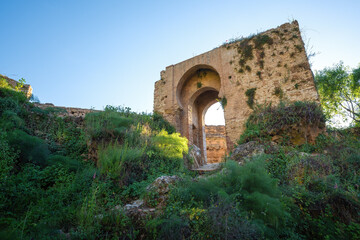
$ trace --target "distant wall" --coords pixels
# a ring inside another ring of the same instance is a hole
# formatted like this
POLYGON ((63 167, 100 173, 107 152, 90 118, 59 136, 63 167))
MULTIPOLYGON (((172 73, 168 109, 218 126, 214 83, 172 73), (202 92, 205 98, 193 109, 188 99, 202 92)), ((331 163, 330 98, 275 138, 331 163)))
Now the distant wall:
POLYGON ((211 126, 205 126, 206 141, 207 163, 218 163, 223 161, 226 154, 227 149, 226 142, 226 135, 225 126, 213 126, 209 125, 211 126))
MULTIPOLYGON (((4 79, 8 82, 11 87, 15 89, 16 87, 19 83, 19 82, 6 76, 0 74, 0 78, 4 79)), ((30 98, 32 94, 33 89, 32 89, 31 85, 27 84, 24 84, 22 88, 20 90, 25 93, 28 98, 30 98)))
POLYGON ((35 106, 41 108, 41 109, 54 108, 57 110, 58 110, 58 116, 62 117, 69 116, 67 117, 81 118, 83 119, 87 113, 94 112, 98 112, 101 110, 88 109, 78 108, 66 107, 58 106, 54 106, 54 104, 48 103, 43 104, 37 103, 35 103, 35 106))

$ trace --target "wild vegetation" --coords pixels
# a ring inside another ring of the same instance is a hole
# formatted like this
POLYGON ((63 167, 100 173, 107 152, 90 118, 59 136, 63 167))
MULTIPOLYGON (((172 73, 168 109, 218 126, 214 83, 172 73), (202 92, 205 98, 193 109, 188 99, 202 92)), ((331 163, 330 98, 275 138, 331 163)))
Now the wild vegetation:
POLYGON ((360 121, 360 67, 351 70, 341 62, 331 67, 316 72, 315 79, 318 90, 321 97, 324 111, 326 115, 330 118, 336 115, 340 116, 344 120, 350 118, 354 124, 359 125, 360 121))
POLYGON ((65 238, 69 236, 74 239, 136 238, 138 231, 128 217, 121 211, 113 212, 109 210, 141 196, 146 186, 159 176, 173 174, 188 174, 183 161, 183 155, 188 151, 187 140, 183 138, 158 114, 139 114, 131 112, 129 108, 116 107, 107 107, 104 111, 88 114, 80 126, 74 123, 73 119, 57 117, 55 108, 43 110, 33 106, 22 93, 5 88, 0 88, 0 193, 0 239, 32 239, 65 238), (90 151, 95 142, 98 147, 95 153, 90 151), (102 218, 96 218, 100 214, 102 218))
POLYGON ((256 106, 252 101, 256 91, 247 94, 254 111, 248 120, 244 134, 239 137, 238 145, 253 141, 266 146, 264 153, 248 157, 243 165, 228 159, 217 173, 201 176, 188 170, 189 163, 183 159, 190 159, 187 140, 176 133, 174 128, 158 114, 133 113, 129 108, 108 106, 102 111, 90 113, 80 122, 68 117, 58 117, 56 109, 50 108, 44 110, 36 107, 20 92, 9 89, 4 83, 0 89, 0 239, 251 239, 360 239, 359 197, 360 191, 360 130, 356 126, 341 130, 329 128, 318 136, 314 144, 306 143, 295 147, 286 140, 287 131, 283 132, 285 139, 274 147, 268 134, 297 124, 310 125, 324 125, 329 114, 323 112, 318 104, 307 102, 283 103, 277 106, 256 106), (166 198, 148 187, 157 177, 176 174, 178 180, 170 188, 166 198), (133 216, 123 207, 137 199, 144 199, 147 205, 155 209, 153 213, 141 215, 141 209, 133 216))

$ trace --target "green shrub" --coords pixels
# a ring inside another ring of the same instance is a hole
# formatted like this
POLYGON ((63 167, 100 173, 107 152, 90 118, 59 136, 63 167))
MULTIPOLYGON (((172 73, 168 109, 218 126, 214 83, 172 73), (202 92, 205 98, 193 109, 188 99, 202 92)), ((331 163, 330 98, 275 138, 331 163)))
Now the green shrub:
POLYGON ((87 114, 85 118, 85 131, 91 140, 106 140, 117 139, 121 140, 124 136, 125 132, 133 121, 130 118, 121 116, 121 114, 117 112, 108 109, 104 109, 106 110, 102 112, 95 112, 87 114))
POLYGON ((20 130, 15 130, 8 134, 8 139, 10 146, 19 151, 19 164, 29 163, 33 163, 37 165, 44 166, 47 164, 47 160, 50 154, 48 147, 44 140, 30 135, 20 130))
POLYGON ((153 239, 177 239, 181 240, 189 237, 190 235, 189 223, 185 219, 180 217, 176 215, 172 215, 165 219, 160 218, 157 218, 152 220, 148 222, 146 226, 153 239))
POLYGON ((25 124, 25 121, 14 112, 10 110, 6 110, 1 114, 0 121, 0 129, 5 130, 12 130, 18 128, 23 128, 25 124))
POLYGON ((220 200, 211 205, 208 211, 209 219, 209 227, 205 229, 209 232, 206 233, 213 239, 261 239, 262 235, 260 230, 256 223, 252 223, 248 220, 246 215, 235 205, 238 204, 234 201, 230 202, 228 201, 220 200))
POLYGON ((21 110, 21 106, 20 106, 18 101, 16 101, 16 99, 9 97, 5 97, 7 98, 0 98, 0 117, 6 110, 10 110, 15 113, 19 113, 21 110))
POLYGON ((67 156, 57 155, 53 155, 48 158, 48 164, 51 165, 57 165, 65 168, 71 171, 76 171, 80 169, 83 165, 80 161, 72 159, 71 158, 67 156))
POLYGON ((108 146, 99 150, 98 156, 98 160, 97 164, 100 169, 101 173, 104 174, 109 175, 111 178, 123 180, 127 177, 132 173, 131 171, 137 168, 141 168, 141 161, 144 154, 144 148, 131 148, 126 145, 121 146, 119 145, 108 145, 108 146))
POLYGON ((321 128, 325 127, 325 117, 319 105, 314 102, 299 102, 287 103, 281 103, 277 106, 265 105, 258 105, 248 119, 246 123, 246 129, 238 142, 240 144, 248 141, 264 139, 270 138, 271 134, 277 133, 281 130, 294 124, 299 124, 317 126, 321 128))
POLYGON ((44 110, 33 106, 30 110, 28 115, 24 119, 26 123, 27 132, 32 135, 40 138, 45 139, 49 146, 49 149, 59 155, 64 155, 68 156, 73 159, 79 160, 79 161, 84 159, 88 152, 86 137, 82 128, 79 127, 79 123, 75 121, 70 117, 58 117, 53 111, 48 109, 44 110))
POLYGON ((9 89, 0 87, 0 98, 9 98, 13 99, 13 101, 17 102, 19 104, 24 104, 28 102, 28 101, 24 93, 20 91, 16 91, 12 89, 9 89))
POLYGON ((11 171, 13 170, 14 166, 14 164, 18 156, 18 152, 14 152, 11 148, 3 135, 0 135, 0 182, 2 183, 6 183, 11 171))
POLYGON ((280 184, 281 184, 285 183, 288 179, 287 178, 288 164, 290 160, 288 156, 285 154, 283 150, 280 150, 277 154, 265 156, 264 154, 262 157, 266 158, 266 168, 271 175, 273 177, 279 180, 280 184))
POLYGON ((150 122, 150 126, 152 130, 159 131, 164 130, 170 134, 175 133, 176 131, 174 126, 173 126, 167 121, 163 118, 163 116, 155 112, 154 114, 153 112, 152 118, 150 122))
POLYGON ((183 154, 187 154, 188 152, 188 141, 185 137, 181 137, 179 133, 175 133, 169 134, 164 130, 163 130, 160 132, 152 138, 152 144, 158 149, 159 153, 169 158, 183 158, 183 154))
POLYGON ((121 116, 125 118, 130 118, 132 121, 132 125, 137 126, 139 125, 144 126, 149 126, 152 131, 158 132, 164 129, 166 131, 171 134, 175 132, 175 128, 159 114, 155 112, 155 113, 151 114, 145 113, 138 113, 131 111, 131 108, 127 107, 117 106, 119 107, 109 106, 109 105, 105 107, 105 111, 116 112, 121 116))
POLYGON ((260 219, 270 226, 276 227, 281 226, 287 216, 287 214, 281 202, 281 194, 277 186, 277 181, 269 176, 265 169, 263 160, 258 159, 248 163, 244 166, 240 166, 236 163, 231 161, 226 162, 225 169, 216 175, 205 179, 201 179, 197 182, 189 182, 184 187, 180 188, 176 194, 178 199, 188 203, 192 201, 200 202, 208 206, 213 202, 224 200, 231 201, 236 201, 240 203, 242 210, 249 212, 252 219, 260 219))

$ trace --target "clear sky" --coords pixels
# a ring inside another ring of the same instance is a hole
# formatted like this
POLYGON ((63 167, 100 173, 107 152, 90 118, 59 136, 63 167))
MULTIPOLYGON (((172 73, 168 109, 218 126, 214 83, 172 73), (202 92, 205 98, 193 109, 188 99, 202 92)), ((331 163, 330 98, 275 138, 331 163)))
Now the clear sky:
POLYGON ((169 65, 174 64, 215 48, 230 38, 245 36, 272 28, 294 19, 298 20, 304 37, 309 38, 314 51, 320 53, 312 59, 312 69, 317 70, 341 61, 353 68, 360 63, 360 1, 314 1, 255 1, 198 0, 164 1, 130 1, 58 0, 36 1, 0 0, 0 28, 2 35, 0 39, 0 73, 15 79, 23 78, 34 87, 34 93, 42 103, 53 103, 59 106, 66 106, 101 109, 108 104, 128 106, 137 111, 152 112, 154 82, 160 79, 160 71, 169 65))

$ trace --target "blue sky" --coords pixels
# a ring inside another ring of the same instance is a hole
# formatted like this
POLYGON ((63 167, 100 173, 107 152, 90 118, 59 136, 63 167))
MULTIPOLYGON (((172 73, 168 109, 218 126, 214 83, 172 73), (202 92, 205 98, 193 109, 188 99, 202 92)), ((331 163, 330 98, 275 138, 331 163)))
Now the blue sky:
POLYGON ((184 1, 102 1, 82 0, 73 1, 36 1, 0 0, 0 28, 2 35, 0 39, 0 73, 15 79, 23 78, 33 86, 35 95, 44 103, 49 102, 59 106, 66 106, 101 109, 108 104, 128 106, 134 110, 152 112, 154 82, 160 78, 160 72, 167 66, 187 59, 217 47, 228 39, 262 31, 276 27, 290 20, 297 19, 303 32, 315 51, 320 53, 312 59, 312 69, 317 70, 335 64, 341 60, 351 67, 356 67, 360 62, 360 1, 226 1, 200 0, 184 1))

